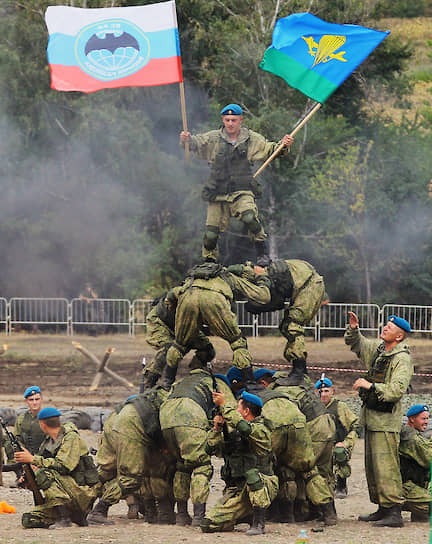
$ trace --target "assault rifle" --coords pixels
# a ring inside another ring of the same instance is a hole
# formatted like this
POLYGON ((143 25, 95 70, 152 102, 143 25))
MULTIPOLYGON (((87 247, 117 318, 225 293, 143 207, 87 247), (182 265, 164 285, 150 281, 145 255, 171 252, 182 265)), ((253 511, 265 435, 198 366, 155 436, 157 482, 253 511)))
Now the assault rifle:
MULTIPOLYGON (((215 392, 219 392, 219 391, 215 375, 214 376, 213 369, 211 361, 207 362, 207 368, 212 378, 213 387, 213 391, 215 392)), ((222 429, 223 434, 226 438, 228 431, 227 423, 224 421, 222 429)), ((214 412, 215 415, 222 415, 220 407, 217 405, 215 405, 214 412)))
MULTIPOLYGON (((24 477, 25 486, 32 491, 35 505, 40 505, 44 504, 45 500, 38 487, 35 478, 35 474, 30 464, 31 463, 19 463, 22 467, 24 474, 23 479, 24 477)), ((9 431, 5 422, 1 416, 0 418, 0 422, 15 452, 16 451, 24 451, 23 448, 13 433, 9 431)))

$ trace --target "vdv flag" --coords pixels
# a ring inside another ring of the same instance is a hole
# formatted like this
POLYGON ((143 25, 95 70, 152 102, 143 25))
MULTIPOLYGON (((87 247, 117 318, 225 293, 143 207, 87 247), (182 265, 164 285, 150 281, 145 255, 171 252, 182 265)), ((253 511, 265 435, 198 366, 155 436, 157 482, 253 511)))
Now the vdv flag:
POLYGON ((47 8, 45 18, 49 33, 49 39, 47 51, 48 60, 51 70, 51 87, 57 90, 91 92, 106 88, 113 88, 131 86, 149 86, 183 82, 175 3, 175 0, 143 6, 112 8, 99 8, 87 9, 63 6, 51 6, 47 8))
POLYGON ((390 32, 383 32, 356 25, 343 25, 328 23, 309 13, 298 13, 280 19, 276 22, 273 33, 272 44, 265 52, 260 68, 281 77, 289 84, 317 102, 323 103, 380 43, 390 32))

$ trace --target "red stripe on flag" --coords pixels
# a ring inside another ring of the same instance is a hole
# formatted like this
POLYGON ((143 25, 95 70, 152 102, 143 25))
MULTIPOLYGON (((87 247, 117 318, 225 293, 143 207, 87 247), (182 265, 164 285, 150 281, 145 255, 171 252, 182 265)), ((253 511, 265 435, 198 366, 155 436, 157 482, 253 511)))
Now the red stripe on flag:
POLYGON ((51 88, 61 91, 70 91, 93 92, 107 88, 114 88, 134 86, 152 86, 169 84, 183 81, 181 62, 181 57, 172 57, 165 59, 151 59, 146 66, 139 71, 126 77, 110 81, 101 81, 89 75, 76 66, 68 66, 51 64, 51 88))

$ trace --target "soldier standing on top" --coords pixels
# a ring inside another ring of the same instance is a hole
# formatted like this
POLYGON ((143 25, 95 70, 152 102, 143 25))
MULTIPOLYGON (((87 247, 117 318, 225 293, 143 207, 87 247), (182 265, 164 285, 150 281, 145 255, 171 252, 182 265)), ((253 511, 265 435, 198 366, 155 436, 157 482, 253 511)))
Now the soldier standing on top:
POLYGON ((254 162, 266 160, 282 142, 286 149, 294 142, 290 135, 284 135, 280 143, 268 142, 263 136, 242 126, 243 118, 242 108, 236 104, 229 104, 221 110, 223 127, 206 133, 191 136, 190 132, 181 132, 180 139, 182 144, 189 142, 191 150, 201 158, 207 160, 210 166, 210 178, 203 188, 202 197, 208 203, 208 207, 202 254, 204 259, 217 260, 218 254, 218 240, 220 232, 224 232, 228 226, 230 217, 235 217, 245 225, 251 238, 255 244, 257 255, 257 263, 264 267, 270 262, 267 252, 265 240, 267 236, 260 221, 256 204, 256 198, 260 198, 262 190, 259 184, 253 177, 252 167, 254 162))

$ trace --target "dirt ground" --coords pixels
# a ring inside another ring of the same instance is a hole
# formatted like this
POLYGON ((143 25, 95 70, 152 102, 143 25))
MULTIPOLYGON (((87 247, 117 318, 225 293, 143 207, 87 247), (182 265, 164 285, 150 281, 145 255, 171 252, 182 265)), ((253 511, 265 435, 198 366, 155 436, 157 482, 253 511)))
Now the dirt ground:
MULTIPOLYGON (((86 336, 35 335, 17 334, 9 338, 3 337, 3 342, 10 344, 9 350, 0 357, 0 406, 16 408, 24 405, 22 394, 27 385, 39 384, 43 389, 45 406, 72 407, 99 406, 110 407, 138 390, 143 355, 149 361, 153 352, 146 344, 144 334, 131 339, 123 335, 90 337, 86 336), (112 378, 104 376, 98 389, 92 393, 88 391, 95 372, 95 364, 86 360, 70 343, 77 340, 100 358, 107 347, 116 347, 108 366, 134 384, 133 390, 116 382, 112 378)), ((88 543, 93 544, 140 544, 144 541, 159 544, 189 543, 246 542, 246 525, 237 526, 235 533, 204 534, 198 529, 169 526, 157 526, 126 518, 127 509, 124 502, 112 508, 109 512, 116 525, 105 527, 72 528, 54 531, 37 529, 25 530, 21 528, 20 515, 32 507, 31 492, 7 487, 13 480, 13 472, 4 476, 6 486, 0 488, 0 499, 16 507, 17 514, 0 514, 0 544, 35 544, 58 541, 64 544, 88 543)), ((349 481, 349 496, 336 502, 339 519, 338 525, 317 533, 312 532, 313 524, 267 524, 266 535, 253 537, 257 542, 277 544, 294 543, 301 528, 307 529, 310 543, 361 544, 421 544, 429 542, 429 524, 410 523, 408 514, 404 513, 405 527, 400 529, 378 528, 357 521, 357 515, 376 510, 369 502, 363 464, 363 441, 359 440, 353 455, 353 474, 349 481)), ((362 367, 344 344, 341 338, 329 338, 320 343, 308 342, 309 365, 321 368, 310 372, 312 379, 320 377, 322 367, 362 369, 362 367)), ((275 365, 282 363, 283 339, 278 337, 249 339, 249 347, 257 362, 275 365)), ((432 340, 412 339, 410 343, 417 372, 432 373, 432 340)), ((350 372, 326 371, 334 382, 340 398, 352 396, 351 385, 358 375, 350 372)), ((230 365, 231 352, 224 342, 215 339, 217 357, 214 370, 218 372, 226 370, 230 365)), ((412 381, 415 393, 432 393, 432 377, 415 377, 412 381)), ((214 503, 221 494, 222 484, 216 467, 209 504, 214 503)), ((97 436, 90 431, 81 431, 89 446, 96 446, 97 436)), ((185 361, 180 374, 186 371, 187 365, 185 361)))

